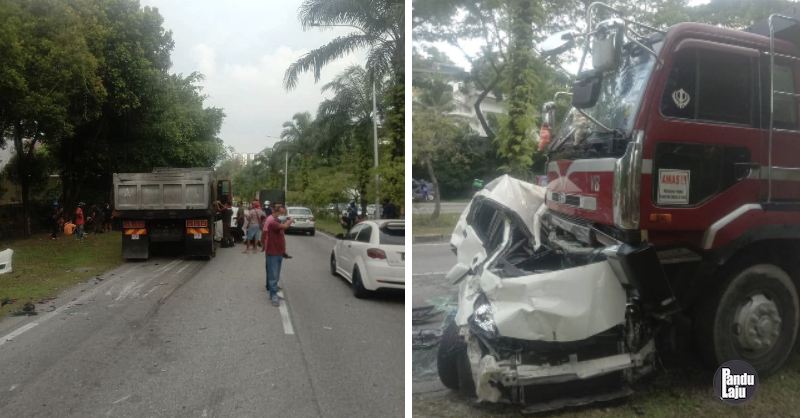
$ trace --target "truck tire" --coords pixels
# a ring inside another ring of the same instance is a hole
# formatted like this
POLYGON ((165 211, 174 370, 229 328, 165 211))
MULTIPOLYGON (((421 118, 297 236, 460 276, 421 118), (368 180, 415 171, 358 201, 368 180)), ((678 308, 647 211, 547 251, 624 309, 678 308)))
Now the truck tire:
POLYGON ((756 264, 740 269, 713 292, 699 302, 695 313, 694 328, 696 341, 701 354, 707 365, 714 369, 731 360, 743 360, 752 365, 759 375, 765 377, 778 370, 790 354, 797 336, 800 319, 800 303, 795 285, 789 275, 782 269, 772 264, 756 264))
POLYGON ((459 391, 459 354, 466 356, 466 344, 459 335, 459 328, 452 320, 443 333, 439 343, 437 354, 437 370, 439 378, 445 387, 455 391, 459 391))

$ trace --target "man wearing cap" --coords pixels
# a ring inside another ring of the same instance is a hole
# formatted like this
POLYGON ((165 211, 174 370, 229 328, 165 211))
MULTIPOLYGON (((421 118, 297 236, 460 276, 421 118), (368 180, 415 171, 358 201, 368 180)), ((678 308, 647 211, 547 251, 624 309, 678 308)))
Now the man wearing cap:
POLYGON ((348 214, 348 220, 349 222, 348 229, 355 225, 355 223, 358 213, 358 209, 356 205, 356 201, 355 200, 351 200, 350 205, 347 210, 348 214))
POLYGON ((248 213, 247 218, 248 224, 247 229, 246 248, 243 254, 247 254, 252 242, 253 247, 253 254, 256 254, 261 233, 262 225, 266 217, 264 213, 260 208, 259 202, 257 200, 253 202, 252 207, 248 213))

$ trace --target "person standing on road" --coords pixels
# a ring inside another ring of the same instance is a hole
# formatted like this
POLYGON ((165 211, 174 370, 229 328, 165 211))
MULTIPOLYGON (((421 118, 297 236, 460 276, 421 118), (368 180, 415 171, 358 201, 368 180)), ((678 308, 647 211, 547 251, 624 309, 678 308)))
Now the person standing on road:
POLYGON ((422 196, 422 200, 423 202, 427 202, 429 193, 427 184, 423 179, 422 184, 421 190, 422 196))
POLYGON ((52 202, 54 206, 53 211, 51 218, 51 225, 52 231, 51 240, 57 240, 58 238, 57 234, 60 228, 59 225, 59 219, 61 219, 63 210, 60 207, 56 201, 52 202))
POLYGON ((282 262, 286 251, 284 231, 290 227, 296 220, 286 217, 286 211, 285 207, 281 207, 278 211, 277 219, 273 214, 273 218, 268 227, 268 234, 266 256, 266 271, 267 281, 266 286, 269 292, 272 305, 276 307, 280 307, 280 300, 277 294, 282 262))
POLYGON ((237 243, 243 239, 244 232, 245 218, 243 205, 240 200, 237 205, 238 210, 237 211, 236 223, 236 227, 232 233, 237 243))
POLYGON ((253 254, 256 254, 263 222, 265 219, 264 212, 260 209, 260 205, 258 201, 254 201, 252 207, 248 213, 247 219, 248 219, 246 248, 243 254, 247 254, 252 242, 253 247, 253 254))
POLYGON ((272 208, 267 208, 267 217, 262 230, 261 238, 262 252, 266 252, 268 237, 269 224, 274 218, 282 206, 282 202, 272 202, 272 208))
POLYGON ((83 203, 79 203, 77 207, 75 216, 76 222, 75 222, 77 229, 77 238, 79 242, 82 242, 84 238, 84 224, 85 224, 83 211, 82 209, 83 203))
POLYGON ((397 219, 397 209, 395 205, 391 203, 389 199, 385 198, 383 201, 383 214, 382 219, 397 219))
POLYGON ((112 232, 112 221, 113 213, 109 203, 106 203, 104 209, 103 207, 104 223, 103 227, 105 231, 106 232, 112 232))
POLYGON ((96 205, 92 214, 93 219, 94 233, 97 234, 104 232, 105 214, 102 207, 98 205, 97 207, 96 205))
POLYGON ((355 200, 351 200, 350 205, 347 210, 348 218, 348 231, 355 223, 356 219, 358 215, 358 209, 356 205, 356 201, 355 200))

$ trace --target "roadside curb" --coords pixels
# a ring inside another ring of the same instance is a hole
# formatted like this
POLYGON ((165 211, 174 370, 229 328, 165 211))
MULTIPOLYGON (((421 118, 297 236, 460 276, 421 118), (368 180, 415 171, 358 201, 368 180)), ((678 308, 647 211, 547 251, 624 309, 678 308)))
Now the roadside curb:
POLYGON ((413 236, 412 244, 423 243, 448 242, 450 242, 451 234, 437 234, 433 235, 423 235, 413 236))

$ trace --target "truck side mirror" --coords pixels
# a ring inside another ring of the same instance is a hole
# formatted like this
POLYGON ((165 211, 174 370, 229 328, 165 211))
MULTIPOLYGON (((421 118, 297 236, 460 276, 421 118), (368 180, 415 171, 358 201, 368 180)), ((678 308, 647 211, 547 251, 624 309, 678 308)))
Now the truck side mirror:
POLYGON ((599 98, 602 80, 602 72, 598 70, 591 70, 582 73, 577 76, 576 81, 573 86, 572 106, 578 109, 582 109, 591 108, 595 106, 599 98))
POLYGON ((556 106, 555 102, 547 102, 543 105, 542 112, 542 123, 543 125, 551 128, 555 127, 556 110, 557 106, 556 106))
POLYGON ((596 26, 597 33, 594 37, 592 44, 592 62, 594 70, 604 71, 611 70, 617 67, 621 61, 624 30, 624 23, 621 19, 615 18, 602 21, 596 26))

